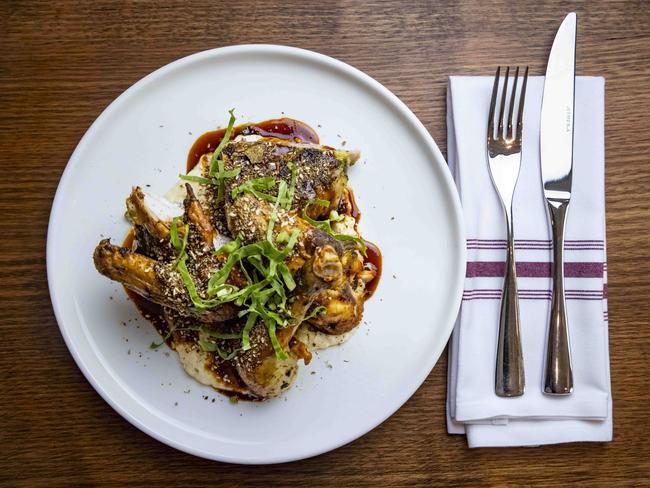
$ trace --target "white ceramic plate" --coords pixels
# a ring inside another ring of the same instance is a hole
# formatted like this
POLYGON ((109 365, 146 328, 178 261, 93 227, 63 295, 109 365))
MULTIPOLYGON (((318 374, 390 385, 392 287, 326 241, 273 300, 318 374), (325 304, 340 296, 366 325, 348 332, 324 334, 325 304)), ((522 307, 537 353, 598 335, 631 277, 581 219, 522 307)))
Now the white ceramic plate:
POLYGON ((133 425, 168 445, 205 458, 238 463, 276 463, 317 455, 354 440, 381 423, 405 403, 431 371, 447 341, 459 306, 464 268, 464 238, 457 195, 444 160, 436 144, 413 113, 384 86, 351 66, 317 53, 282 46, 250 45, 215 49, 183 58, 154 72, 123 93, 92 124, 69 160, 54 200, 48 232, 47 269, 53 307, 64 338, 80 369, 103 398, 133 425), (188 150, 197 136, 227 122, 227 109, 235 107, 239 122, 258 121, 284 115, 307 122, 318 131, 324 144, 361 149, 361 162, 350 169, 350 178, 362 213, 361 228, 364 236, 380 245, 384 258, 383 277, 375 296, 367 303, 363 323, 347 344, 319 353, 308 367, 301 367, 296 385, 281 397, 262 403, 230 403, 227 398, 186 376, 173 352, 164 347, 152 352, 147 346, 160 338, 126 298, 122 288, 96 273, 92 261, 93 248, 104 235, 120 243, 127 231, 124 201, 133 185, 151 185, 151 191, 163 194, 183 171, 188 150))

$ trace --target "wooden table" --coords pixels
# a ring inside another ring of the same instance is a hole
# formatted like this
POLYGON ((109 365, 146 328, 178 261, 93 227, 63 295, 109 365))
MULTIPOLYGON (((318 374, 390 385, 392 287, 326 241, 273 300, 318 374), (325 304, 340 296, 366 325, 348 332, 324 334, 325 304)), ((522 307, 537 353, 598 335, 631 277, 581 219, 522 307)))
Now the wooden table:
POLYGON ((449 74, 492 74, 496 64, 529 64, 533 74, 543 74, 554 33, 568 7, 564 1, 496 2, 466 1, 420 2, 266 2, 241 1, 203 6, 189 2, 4 1, 0 6, 0 139, 2 170, 0 202, 6 235, 0 239, 1 372, 0 485, 21 486, 84 484, 127 485, 195 484, 269 486, 317 486, 494 485, 539 482, 550 485, 650 484, 650 464, 648 460, 650 319, 650 262, 648 254, 650 191, 650 29, 650 7, 643 1, 580 2, 576 7, 579 19, 578 73, 606 76, 607 225, 609 254, 610 335, 615 424, 613 442, 605 445, 577 444, 533 448, 468 450, 464 437, 447 435, 444 420, 446 361, 443 357, 417 393, 388 421, 361 439, 328 454, 300 462, 266 467, 233 466, 199 459, 165 446, 133 427, 106 404, 83 377, 65 347, 50 306, 45 267, 45 243, 50 207, 60 176, 73 149, 89 125, 110 102, 134 82, 155 69, 185 55, 210 48, 241 43, 278 43, 315 50, 351 63, 383 83, 409 105, 445 151, 445 86, 449 74))

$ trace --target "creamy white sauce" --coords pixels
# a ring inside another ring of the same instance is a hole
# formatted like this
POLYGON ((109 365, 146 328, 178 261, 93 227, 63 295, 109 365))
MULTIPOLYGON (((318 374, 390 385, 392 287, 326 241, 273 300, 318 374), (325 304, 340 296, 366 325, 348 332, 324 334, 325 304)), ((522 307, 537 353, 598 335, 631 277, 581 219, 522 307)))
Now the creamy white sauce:
MULTIPOLYGON (((171 202, 181 205, 186 195, 186 191, 185 184, 189 183, 197 196, 200 200, 203 191, 200 184, 193 182, 188 182, 180 179, 164 194, 164 198, 171 202)), ((205 164, 203 156, 200 161, 188 174, 192 176, 202 176, 202 170, 203 164, 205 164)))
POLYGON ((330 335, 310 328, 308 324, 303 323, 298 329, 295 334, 295 337, 307 346, 311 350, 319 350, 324 349, 342 344, 351 338, 358 328, 358 326, 351 330, 345 333, 337 335, 330 335))
POLYGON ((232 141, 235 142, 255 142, 263 138, 261 137, 263 136, 252 134, 250 135, 239 135, 232 141))
POLYGON ((332 228, 336 233, 358 237, 359 237, 355 229, 356 223, 355 219, 351 216, 345 215, 343 220, 339 222, 333 222, 332 228))

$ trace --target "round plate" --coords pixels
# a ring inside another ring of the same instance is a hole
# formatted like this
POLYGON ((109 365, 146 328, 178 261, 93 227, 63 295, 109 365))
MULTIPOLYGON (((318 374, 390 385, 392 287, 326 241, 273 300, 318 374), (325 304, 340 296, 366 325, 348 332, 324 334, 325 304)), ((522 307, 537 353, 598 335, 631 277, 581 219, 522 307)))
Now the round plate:
POLYGON ((47 267, 52 304, 65 342, 82 372, 107 402, 133 425, 170 446, 202 457, 236 463, 277 463, 318 455, 356 439, 384 421, 410 397, 431 371, 448 339, 459 307, 464 269, 464 241, 459 200, 442 154, 419 120, 395 95, 364 73, 335 59, 301 49, 267 45, 249 45, 214 49, 177 60, 137 82, 112 103, 89 128, 70 159, 58 187, 48 226, 47 267), (197 135, 227 123, 227 110, 235 107, 238 123, 286 116, 305 121, 318 131, 324 144, 361 150, 362 158, 348 173, 363 215, 360 226, 364 236, 378 244, 384 254, 383 276, 375 296, 367 302, 363 322, 348 343, 316 354, 310 366, 301 366, 296 384, 283 396, 263 403, 229 402, 228 398, 192 380, 182 369, 175 353, 164 347, 154 351, 148 345, 160 337, 138 313, 119 285, 98 274, 93 265, 92 252, 99 240, 107 235, 120 243, 127 231, 124 202, 134 184, 162 195, 184 170, 186 155, 197 135))

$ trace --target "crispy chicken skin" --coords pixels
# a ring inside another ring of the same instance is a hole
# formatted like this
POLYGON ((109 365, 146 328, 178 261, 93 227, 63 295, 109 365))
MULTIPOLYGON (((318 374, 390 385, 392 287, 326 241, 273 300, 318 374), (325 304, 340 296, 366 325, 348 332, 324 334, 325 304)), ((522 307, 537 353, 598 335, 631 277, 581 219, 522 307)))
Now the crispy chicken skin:
MULTIPOLYGON (((297 371, 297 358, 291 354, 284 360, 276 357, 266 328, 262 322, 258 322, 251 332, 251 348, 238 355, 235 360, 237 371, 244 382, 253 394, 263 398, 277 396, 290 385, 297 371)), ((278 339, 283 349, 287 350, 289 342, 295 331, 295 327, 289 327, 278 332, 278 339)))
POLYGON ((186 219, 190 226, 190 235, 196 234, 201 238, 198 242, 195 238, 192 242, 197 243, 202 248, 213 249, 213 244, 217 233, 210 220, 196 196, 190 184, 185 184, 187 198, 183 200, 186 219))

